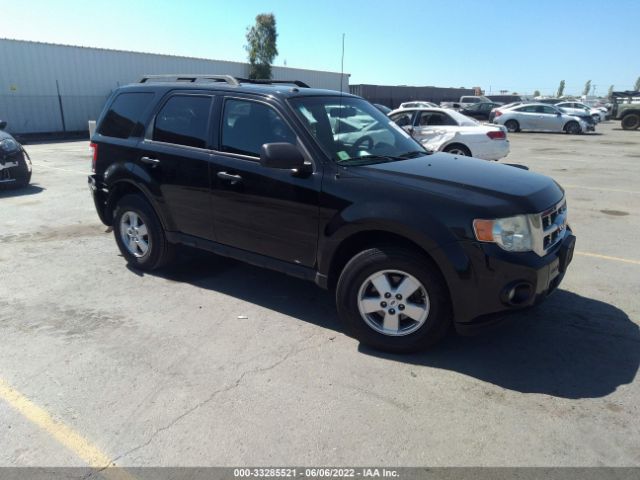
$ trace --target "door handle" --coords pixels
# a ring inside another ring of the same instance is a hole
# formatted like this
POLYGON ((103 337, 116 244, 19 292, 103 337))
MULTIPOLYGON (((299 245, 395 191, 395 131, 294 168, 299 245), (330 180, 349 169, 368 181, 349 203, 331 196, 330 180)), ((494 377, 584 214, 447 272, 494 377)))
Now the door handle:
POLYGON ((238 183, 242 181, 242 177, 239 175, 230 174, 226 172, 222 171, 218 172, 217 173, 217 177, 223 180, 229 181, 232 183, 238 183))
POLYGON ((160 159, 159 161, 158 159, 145 156, 144 156, 140 158, 140 161, 147 164, 156 165, 160 163, 160 159))

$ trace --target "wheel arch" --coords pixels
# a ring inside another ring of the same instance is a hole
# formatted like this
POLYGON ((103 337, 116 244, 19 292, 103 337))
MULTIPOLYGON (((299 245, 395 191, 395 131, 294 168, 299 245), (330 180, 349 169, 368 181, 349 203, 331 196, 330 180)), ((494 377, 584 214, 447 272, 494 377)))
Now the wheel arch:
POLYGON ((104 218, 111 227, 113 223, 113 216, 118 203, 120 199, 129 194, 140 195, 146 200, 159 218, 163 228, 170 231, 171 223, 161 208, 159 208, 151 192, 140 184, 130 179, 121 179, 112 183, 109 187, 109 194, 106 201, 104 212, 104 218))
POLYGON ((329 268, 327 274, 327 287, 333 291, 343 270, 346 265, 355 255, 364 250, 377 246, 392 245, 395 247, 403 247, 416 252, 428 260, 434 267, 434 271, 439 275, 446 290, 449 301, 452 301, 451 290, 451 286, 443 270, 442 259, 436 257, 427 249, 417 241, 401 234, 381 229, 373 229, 369 230, 362 230, 351 234, 343 239, 333 253, 329 262, 329 268))

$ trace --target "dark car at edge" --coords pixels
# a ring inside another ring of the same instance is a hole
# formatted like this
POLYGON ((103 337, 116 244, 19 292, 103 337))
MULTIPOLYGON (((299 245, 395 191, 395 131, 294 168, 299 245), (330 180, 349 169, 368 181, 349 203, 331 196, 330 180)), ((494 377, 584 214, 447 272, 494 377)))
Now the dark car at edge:
POLYGON ((334 292, 338 314, 351 333, 363 343, 388 351, 403 352, 425 348, 442 338, 452 324, 462 333, 472 332, 495 320, 495 315, 535 305, 558 287, 572 258, 575 239, 567 223, 567 208, 563 189, 550 178, 518 168, 465 157, 427 151, 371 104, 351 94, 309 88, 301 82, 250 81, 226 76, 144 77, 139 83, 117 89, 108 100, 92 138, 94 172, 88 179, 98 214, 105 225, 112 226, 119 249, 132 267, 149 271, 169 264, 178 244, 192 246, 308 280, 334 292))

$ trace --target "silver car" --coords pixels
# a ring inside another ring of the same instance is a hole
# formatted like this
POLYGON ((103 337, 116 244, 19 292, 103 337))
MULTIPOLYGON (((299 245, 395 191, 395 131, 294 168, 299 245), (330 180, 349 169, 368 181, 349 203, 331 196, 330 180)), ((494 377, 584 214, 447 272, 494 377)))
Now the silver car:
POLYGON ((595 130, 593 124, 588 123, 586 119, 564 113, 559 109, 551 105, 537 103, 535 104, 526 104, 502 111, 498 110, 492 122, 505 126, 509 132, 517 132, 523 130, 559 132, 563 132, 571 134, 578 134, 590 131, 595 130))

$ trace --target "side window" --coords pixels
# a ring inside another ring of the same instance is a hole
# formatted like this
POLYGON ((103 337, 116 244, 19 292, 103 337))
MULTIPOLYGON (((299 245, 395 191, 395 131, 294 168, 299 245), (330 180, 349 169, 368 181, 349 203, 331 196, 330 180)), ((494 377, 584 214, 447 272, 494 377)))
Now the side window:
POLYGON ((149 106, 155 94, 151 92, 137 92, 135 93, 122 93, 115 98, 98 129, 99 134, 106 136, 126 139, 132 136, 141 136, 143 132, 142 117, 144 113, 149 106))
POLYGON ((208 122, 212 98, 208 96, 182 95, 175 95, 166 102, 156 117, 152 139, 156 141, 201 148, 207 148, 208 132, 208 122))
POLYGON ((268 143, 283 142, 296 144, 296 136, 278 113, 272 108, 261 103, 242 100, 230 99, 225 102, 222 122, 221 151, 259 157, 262 145, 268 143))
POLYGON ((530 113, 535 113, 537 108, 534 104, 533 106, 526 106, 516 109, 515 110, 519 112, 530 113))
POLYGON ((429 125, 429 118, 431 117, 432 113, 432 112, 425 111, 421 111, 420 113, 419 111, 419 116, 418 125, 421 126, 425 126, 429 125))
POLYGON ((394 121, 398 126, 402 127, 411 126, 412 122, 413 112, 401 112, 394 115, 390 117, 392 121, 394 121))
POLYGON ((552 107, 548 106, 544 106, 543 108, 542 106, 542 113, 549 114, 556 114, 557 112, 557 110, 552 107))
POLYGON ((449 116, 443 113, 439 112, 433 112, 429 119, 428 125, 433 126, 456 125, 458 124, 449 116))

